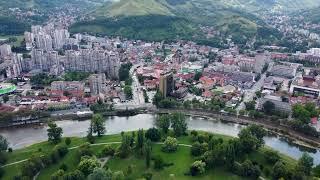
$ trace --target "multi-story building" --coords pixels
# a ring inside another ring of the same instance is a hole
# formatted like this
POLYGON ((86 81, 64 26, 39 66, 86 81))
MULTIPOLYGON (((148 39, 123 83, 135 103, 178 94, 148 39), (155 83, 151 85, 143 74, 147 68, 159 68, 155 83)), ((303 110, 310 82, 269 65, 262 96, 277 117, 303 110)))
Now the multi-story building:
POLYGON ((100 73, 102 74, 94 74, 90 75, 89 80, 90 91, 92 95, 95 95, 104 94, 106 90, 106 86, 105 81, 106 83, 106 77, 104 73, 100 73))
POLYGON ((0 46, 0 57, 6 57, 11 55, 12 51, 11 50, 11 46, 7 44, 4 44, 0 46))
POLYGON ((173 74, 170 72, 166 72, 168 73, 163 73, 160 75, 159 90, 162 94, 164 98, 165 98, 171 94, 173 92, 174 88, 174 83, 173 74))
POLYGON ((47 34, 41 33, 39 33, 35 35, 35 38, 36 48, 41 49, 48 50, 52 50, 53 48, 53 41, 51 36, 47 34))
POLYGON ((78 97, 82 97, 84 94, 84 86, 85 86, 83 82, 75 81, 55 81, 51 83, 51 94, 54 95, 62 96, 63 95, 70 94, 71 96, 78 97))
POLYGON ((292 82, 290 88, 290 93, 294 94, 295 93, 302 93, 306 96, 317 98, 320 96, 320 76, 312 77, 314 76, 306 76, 302 77, 296 77, 292 82))
POLYGON ((11 61, 9 66, 7 67, 6 72, 8 78, 14 78, 20 76, 20 75, 22 71, 22 58, 23 60, 22 54, 18 54, 14 53, 12 54, 11 55, 11 61))
POLYGON ((53 45, 54 49, 62 49, 64 44, 66 43, 67 38, 71 37, 70 36, 69 32, 65 29, 56 29, 53 33, 53 45))

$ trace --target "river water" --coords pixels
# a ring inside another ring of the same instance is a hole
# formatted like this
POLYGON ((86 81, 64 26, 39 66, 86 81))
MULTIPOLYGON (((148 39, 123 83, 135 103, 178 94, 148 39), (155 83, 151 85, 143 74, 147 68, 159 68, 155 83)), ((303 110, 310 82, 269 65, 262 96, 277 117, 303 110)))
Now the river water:
MULTIPOLYGON (((153 127, 157 115, 147 114, 139 114, 139 115, 127 117, 107 117, 105 125, 106 127, 106 134, 117 134, 123 131, 130 131, 137 130, 141 128, 146 129, 153 127)), ((35 143, 47 140, 47 126, 36 128, 31 127, 5 130, 1 130, 0 134, 6 137, 13 149, 19 149, 35 143)), ((212 119, 206 119, 199 117, 188 117, 188 128, 191 129, 200 130, 236 137, 240 130, 246 126, 238 125, 240 124, 226 123, 212 119)), ((276 150, 293 158, 297 159, 301 157, 302 153, 307 151, 307 150, 298 146, 288 143, 288 141, 280 137, 272 136, 268 136, 264 138, 266 145, 276 150)), ((56 121, 57 125, 63 129, 63 136, 74 137, 83 137, 87 135, 87 131, 91 120, 79 121, 73 121, 67 120, 65 121, 56 121)), ((314 159, 315 164, 320 164, 320 151, 313 152, 308 152, 314 159)))

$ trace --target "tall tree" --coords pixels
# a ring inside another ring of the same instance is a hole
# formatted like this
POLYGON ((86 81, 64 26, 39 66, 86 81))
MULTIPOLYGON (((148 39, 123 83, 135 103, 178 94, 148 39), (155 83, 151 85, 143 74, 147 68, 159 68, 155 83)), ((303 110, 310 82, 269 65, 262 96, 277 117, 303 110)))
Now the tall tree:
POLYGON ((137 138, 137 148, 142 156, 143 153, 144 141, 144 133, 143 129, 139 129, 138 131, 137 138))
POLYGON ((150 140, 147 140, 146 144, 145 145, 145 153, 146 163, 146 167, 149 168, 151 163, 151 154, 152 148, 150 140))
POLYGON ((7 150, 8 146, 8 142, 6 138, 4 136, 0 135, 0 151, 3 151, 7 150))
POLYGON ((299 160, 297 166, 297 170, 303 172, 304 174, 304 175, 308 176, 312 173, 311 172, 313 165, 313 158, 308 154, 306 153, 305 152, 299 160))
POLYGON ((165 115, 161 115, 157 118, 156 122, 156 126, 162 130, 163 132, 163 133, 167 134, 170 126, 170 115, 164 114, 165 115))
POLYGON ((103 135, 105 132, 105 121, 102 116, 101 114, 95 114, 91 120, 91 124, 93 129, 93 133, 97 133, 97 134, 99 137, 103 135))
POLYGON ((180 113, 173 113, 172 116, 171 123, 172 123, 171 127, 172 126, 175 136, 177 136, 178 137, 183 135, 186 134, 187 128, 186 118, 184 114, 180 113))
POLYGON ((61 137, 63 132, 62 128, 57 126, 54 122, 49 122, 48 126, 50 127, 47 129, 48 141, 56 144, 60 142, 61 141, 61 137))

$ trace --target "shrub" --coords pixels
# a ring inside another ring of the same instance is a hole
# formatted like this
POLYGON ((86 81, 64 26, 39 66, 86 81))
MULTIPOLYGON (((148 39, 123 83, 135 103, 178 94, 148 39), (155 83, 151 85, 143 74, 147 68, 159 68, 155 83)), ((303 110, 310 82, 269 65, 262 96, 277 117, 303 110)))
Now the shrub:
POLYGON ((2 167, 0 167, 0 178, 2 178, 5 172, 4 171, 2 167))
POLYGON ((64 170, 59 169, 59 170, 55 172, 55 173, 51 175, 51 180, 58 180, 62 179, 62 178, 64 175, 64 170))
POLYGON ((0 165, 5 163, 7 160, 7 156, 4 152, 0 152, 0 165))
POLYGON ((12 148, 8 148, 8 152, 11 153, 13 152, 13 149, 12 148))
POLYGON ((54 147, 56 148, 55 149, 58 153, 60 157, 64 157, 68 152, 69 151, 67 146, 63 145, 58 145, 54 147))
POLYGON ((106 145, 102 150, 100 154, 102 158, 103 157, 108 156, 113 156, 115 153, 115 149, 110 145, 106 145))
POLYGON ((279 154, 275 151, 271 150, 266 150, 264 153, 265 159, 266 159, 268 163, 273 164, 275 164, 280 158, 279 154))
POLYGON ((141 176, 146 180, 151 180, 153 175, 152 173, 148 172, 145 173, 141 176))
POLYGON ((78 155, 80 159, 82 156, 91 156, 93 154, 91 149, 90 148, 90 144, 88 143, 84 143, 86 144, 83 144, 80 146, 78 150, 78 155))
POLYGON ((41 156, 42 164, 43 162, 44 167, 49 167, 47 166, 51 165, 52 161, 50 156, 48 155, 43 155, 45 156, 41 156))
POLYGON ((193 176, 195 176, 205 173, 205 171, 206 163, 201 161, 196 161, 191 165, 190 170, 190 174, 193 176))
POLYGON ((169 153, 177 151, 178 146, 178 142, 176 138, 171 137, 167 137, 163 145, 162 146, 162 150, 163 152, 167 152, 169 153))
POLYGON ((209 144, 205 143, 200 144, 199 142, 195 142, 195 144, 194 142, 191 148, 191 155, 195 156, 199 156, 206 152, 208 149, 208 145, 209 144))
POLYGON ((71 138, 67 137, 65 140, 65 143, 68 147, 71 143, 71 138))
POLYGON ((160 170, 163 169, 163 168, 165 165, 163 158, 160 156, 155 156, 154 158, 153 156, 154 164, 154 169, 160 170))
POLYGON ((151 128, 147 130, 145 134, 145 136, 148 140, 149 139, 154 142, 158 142, 161 138, 161 134, 159 130, 155 128, 151 128))
POLYGON ((65 163, 61 164, 62 165, 58 168, 64 171, 67 171, 68 168, 66 164, 65 163))
POLYGON ((100 167, 100 165, 99 161, 95 158, 94 158, 87 156, 83 156, 80 161, 79 166, 78 164, 78 169, 86 176, 87 176, 92 173, 95 168, 100 167))

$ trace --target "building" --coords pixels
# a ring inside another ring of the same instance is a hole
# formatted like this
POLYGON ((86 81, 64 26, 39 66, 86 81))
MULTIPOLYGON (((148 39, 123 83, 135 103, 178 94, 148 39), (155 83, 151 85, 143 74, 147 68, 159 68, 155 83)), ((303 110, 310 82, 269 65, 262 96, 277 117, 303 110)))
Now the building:
POLYGON ((290 79, 295 77, 297 69, 297 68, 284 65, 277 65, 273 66, 273 67, 271 71, 270 70, 271 75, 276 76, 288 78, 290 79))
POLYGON ((68 94, 74 97, 83 97, 84 93, 84 83, 77 81, 55 81, 51 83, 51 94, 53 95, 62 96, 68 94))
POLYGON ((11 50, 11 46, 7 44, 4 44, 0 46, 0 57, 6 57, 11 55, 12 51, 11 50))
POLYGON ((306 96, 311 97, 318 98, 320 94, 320 76, 315 76, 317 77, 311 76, 306 76, 302 77, 298 77, 294 79, 290 87, 290 91, 289 92, 293 94, 296 93, 301 93, 305 95, 306 96))
POLYGON ((53 36, 53 45, 54 49, 62 49, 64 44, 66 43, 67 38, 71 37, 70 36, 69 32, 67 31, 69 30, 63 29, 56 29, 55 31, 54 29, 53 36))
POLYGON ((106 90, 106 84, 105 86, 106 78, 106 77, 104 73, 100 73, 102 74, 94 74, 90 75, 89 80, 90 91, 92 95, 95 95, 104 94, 106 90))
POLYGON ((263 109, 263 104, 268 101, 273 103, 275 106, 275 108, 277 111, 289 113, 291 112, 291 107, 290 103, 286 102, 284 102, 280 96, 271 95, 267 95, 262 98, 260 98, 258 105, 258 109, 263 109))
POLYGON ((174 83, 173 74, 170 72, 166 73, 163 73, 160 75, 159 90, 165 98, 173 92, 174 88, 174 83))

